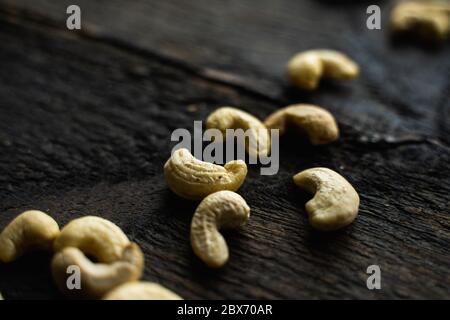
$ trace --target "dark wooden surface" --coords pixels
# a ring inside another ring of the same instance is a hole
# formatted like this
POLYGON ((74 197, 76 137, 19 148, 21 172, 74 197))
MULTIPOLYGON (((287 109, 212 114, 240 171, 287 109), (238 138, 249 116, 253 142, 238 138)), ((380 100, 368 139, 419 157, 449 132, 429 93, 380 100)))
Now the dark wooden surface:
MULTIPOLYGON (((188 299, 231 298, 450 298, 450 215, 450 102, 450 52, 448 43, 438 48, 426 48, 422 45, 392 42, 386 24, 391 1, 382 1, 383 31, 368 31, 365 26, 367 2, 331 1, 199 1, 98 1, 78 0, 82 10, 83 32, 70 32, 65 29, 66 7, 74 1, 0 0, 0 225, 0 229, 23 210, 34 208, 49 212, 62 226, 73 218, 97 214, 116 223, 143 248, 146 260, 144 279, 159 282, 188 299), (194 120, 203 120, 218 105, 236 105, 262 118, 285 104, 307 102, 324 106, 336 116, 341 130, 341 140, 329 146, 312 147, 291 136, 281 139, 281 168, 276 176, 260 176, 258 167, 252 167, 240 193, 252 207, 252 219, 243 230, 225 232, 232 256, 229 263, 223 270, 209 270, 192 254, 189 242, 189 223, 197 203, 180 199, 167 189, 161 169, 171 150, 170 134, 176 127, 192 128, 194 120), (341 231, 325 234, 312 231, 303 206, 309 197, 294 186, 290 177, 302 169, 324 165, 341 173, 355 186, 361 197, 360 215, 353 225, 341 231), (324 84, 318 92, 306 94, 290 87, 284 76, 284 64, 295 51, 324 46, 349 53, 360 65, 363 73, 356 82, 324 84), (366 267, 378 263, 382 271, 382 291, 369 291, 366 287, 366 267)), ((50 256, 36 252, 8 265, 0 265, 0 290, 7 299, 60 298, 49 273, 50 256)))

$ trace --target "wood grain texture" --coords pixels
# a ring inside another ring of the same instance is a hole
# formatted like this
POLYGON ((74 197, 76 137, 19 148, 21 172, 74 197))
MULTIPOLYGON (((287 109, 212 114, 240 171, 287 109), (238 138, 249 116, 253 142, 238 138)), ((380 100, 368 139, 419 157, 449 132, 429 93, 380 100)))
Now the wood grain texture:
MULTIPOLYGON (((450 182, 450 65, 448 44, 434 50, 411 45, 395 45, 390 42, 387 30, 369 32, 365 27, 365 3, 332 5, 325 1, 188 1, 78 1, 83 13, 84 32, 65 31, 65 8, 70 1, 26 0, 0 1, 0 111, 0 229, 21 211, 33 208, 49 212, 62 226, 73 218, 85 215, 99 215, 116 223, 143 248, 146 260, 144 280, 157 281, 188 299, 230 298, 449 298, 450 182), (316 103, 326 108, 336 116, 341 130, 341 140, 328 146, 312 147, 292 136, 281 139, 280 172, 274 176, 260 176, 258 167, 251 167, 248 178, 239 192, 253 209, 251 218, 244 230, 225 232, 232 259, 223 270, 208 270, 193 254, 189 244, 189 224, 197 203, 180 199, 168 190, 162 174, 162 167, 171 150, 170 135, 175 128, 193 128, 193 120, 203 120, 219 105, 236 105, 262 118, 283 105, 298 102, 316 103), (361 197, 360 217, 350 227, 338 232, 326 234, 313 231, 308 224, 304 204, 310 198, 292 184, 292 174, 312 166, 326 166, 339 172, 353 184, 361 197), (290 87, 284 78, 284 64, 293 53, 307 48, 324 46, 346 51, 360 63, 363 73, 357 81, 342 84, 327 83, 316 93, 304 94, 290 87), (382 268, 382 290, 374 292, 366 288, 366 267, 376 263, 382 268)), ((6 299, 61 298, 50 278, 49 255, 31 254, 10 265, 0 265, 0 290, 6 299)), ((385 13, 392 3, 385 1, 381 3, 385 13)))

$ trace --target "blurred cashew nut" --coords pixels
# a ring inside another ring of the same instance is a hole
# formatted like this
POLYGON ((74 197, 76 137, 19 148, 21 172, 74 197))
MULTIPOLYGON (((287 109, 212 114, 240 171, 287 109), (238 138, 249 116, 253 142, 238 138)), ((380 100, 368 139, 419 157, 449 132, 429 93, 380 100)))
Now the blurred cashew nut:
POLYGON ((94 263, 87 258, 82 251, 74 247, 67 247, 54 255, 51 266, 54 280, 60 291, 69 296, 73 297, 102 298, 107 292, 124 283, 137 280, 141 277, 144 265, 144 256, 138 245, 134 243, 130 243, 123 251, 122 257, 117 261, 110 264, 94 263), (80 271, 80 279, 81 289, 74 289, 70 290, 67 285, 67 281, 70 274, 67 273, 68 268, 75 265, 78 266, 80 271))
POLYGON ((306 211, 308 212, 310 224, 315 228, 324 231, 335 230, 346 226, 352 222, 357 217, 360 202, 358 194, 348 181, 336 172, 327 168, 319 168, 306 169, 293 177, 294 183, 302 189, 314 194, 314 197, 306 203, 306 211))
POLYGON ((447 1, 408 1, 400 3, 392 10, 390 20, 392 29, 396 32, 413 32, 423 37, 441 41, 446 39, 450 33, 450 3, 447 1))
POLYGON ((359 75, 359 67, 354 61, 342 53, 332 50, 319 49, 315 50, 311 50, 299 53, 289 60, 287 68, 288 75, 293 84, 304 90, 316 90, 322 78, 330 79, 343 80, 353 79, 359 75))
POLYGON ((212 193, 222 190, 230 190, 234 191, 238 189, 244 181, 247 174, 247 165, 241 160, 231 161, 222 166, 197 160, 187 149, 182 148, 175 151, 164 166, 164 174, 168 185, 171 190, 178 195, 187 199, 200 200, 212 193))
POLYGON ((122 285, 114 289, 108 293, 102 298, 105 300, 182 300, 182 298, 168 289, 156 283, 146 282, 130 282, 122 285))
POLYGON ((215 268, 221 267, 229 260, 229 251, 225 240, 218 230, 221 228, 236 228, 242 226, 248 221, 250 214, 250 209, 245 200, 239 194, 229 191, 221 191, 212 194, 205 198, 199 205, 193 217, 191 224, 191 236, 190 234, 191 243, 194 253, 209 266, 215 268))
POLYGON ((265 125, 271 129, 279 129, 280 135, 284 134, 289 128, 294 128, 302 134, 307 136, 312 145, 318 145, 332 142, 338 139, 339 135, 339 130, 335 119, 331 113, 324 109, 317 106, 304 104, 297 104, 286 107, 275 112, 265 119, 265 125))
POLYGON ((51 249, 54 241, 58 236, 60 232, 59 227, 55 220, 48 215, 40 211, 36 211, 26 211, 18 216, 7 226, 5 228, 0 235, 0 262, 8 263, 13 261, 29 250, 47 250, 51 249))

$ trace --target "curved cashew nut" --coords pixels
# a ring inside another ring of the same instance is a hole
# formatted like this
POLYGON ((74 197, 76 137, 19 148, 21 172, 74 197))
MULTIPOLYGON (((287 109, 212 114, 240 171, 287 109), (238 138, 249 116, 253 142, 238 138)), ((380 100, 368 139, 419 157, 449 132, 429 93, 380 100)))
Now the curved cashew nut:
POLYGON ((29 250, 36 249, 42 249, 46 250, 51 249, 54 241, 58 236, 60 232, 59 227, 55 220, 48 215, 40 211, 26 211, 18 216, 4 229, 0 235, 0 262, 8 263, 13 261, 29 250))
POLYGON ((315 90, 318 86, 321 78, 335 79, 340 80, 352 79, 358 76, 359 72, 359 67, 355 62, 345 55, 337 51, 331 50, 319 49, 302 52, 294 56, 288 63, 287 69, 290 80, 299 87, 305 90, 315 90))
POLYGON ((186 149, 182 148, 175 151, 165 164, 164 168, 164 172, 166 180, 170 189, 177 194, 182 197, 195 200, 202 199, 212 193, 222 190, 237 190, 242 184, 247 174, 247 165, 241 160, 231 161, 225 164, 224 167, 210 163, 204 162, 197 159, 186 149))
POLYGON ((355 190, 346 179, 334 171, 327 168, 313 168, 302 171, 293 177, 294 183, 301 188, 316 195, 306 203, 306 209, 309 215, 309 221, 314 228, 324 231, 336 230, 350 224, 356 217, 358 213, 359 203, 359 196, 355 190))
POLYGON ((79 248, 67 247, 54 255, 51 266, 54 280, 60 291, 70 296, 78 297, 80 296, 92 298, 100 298, 114 288, 124 283, 138 280, 142 274, 144 263, 144 256, 138 245, 134 243, 130 243, 124 250, 121 259, 110 264, 94 263, 89 260, 79 248), (74 265, 79 267, 80 272, 81 290, 68 290, 67 284, 67 280, 70 275, 67 271, 69 267, 74 265))
POLYGON ((442 40, 446 39, 450 32, 450 3, 435 1, 421 2, 412 1, 398 4, 392 11, 390 20, 393 30, 399 32, 407 32, 411 31, 420 32, 422 36, 429 36, 437 40, 442 40))
POLYGON ((156 283, 146 282, 130 282, 122 285, 114 289, 105 295, 103 299, 106 300, 182 300, 182 298, 176 294, 162 286, 156 283))
POLYGON ((210 114, 206 121, 206 125, 207 129, 215 128, 222 132, 223 137, 226 137, 226 129, 243 129, 246 133, 248 139, 246 139, 246 149, 249 154, 257 156, 259 155, 266 156, 270 153, 271 146, 270 135, 266 127, 259 119, 248 113, 233 107, 221 107, 210 114))
POLYGON ((313 105, 301 104, 296 104, 284 108, 277 111, 264 120, 266 126, 271 129, 280 129, 280 136, 285 132, 288 127, 295 126, 301 133, 306 134, 312 144, 317 145, 329 143, 338 139, 339 135, 339 130, 336 122, 332 114, 322 108, 313 105))
POLYGON ((87 216, 70 221, 62 230, 60 234, 54 243, 54 250, 57 252, 67 247, 74 247, 78 248, 86 254, 94 256, 99 262, 110 263, 121 259, 124 250, 130 243, 127 237, 117 225, 103 218, 92 216, 87 216))
POLYGON ((239 194, 229 191, 221 191, 210 195, 202 201, 196 210, 191 223, 191 236, 190 234, 191 243, 194 253, 209 266, 214 268, 218 268, 222 266, 228 261, 229 255, 228 247, 225 240, 218 230, 222 227, 227 228, 236 228, 242 226, 248 221, 250 214, 250 209, 245 200, 239 194))

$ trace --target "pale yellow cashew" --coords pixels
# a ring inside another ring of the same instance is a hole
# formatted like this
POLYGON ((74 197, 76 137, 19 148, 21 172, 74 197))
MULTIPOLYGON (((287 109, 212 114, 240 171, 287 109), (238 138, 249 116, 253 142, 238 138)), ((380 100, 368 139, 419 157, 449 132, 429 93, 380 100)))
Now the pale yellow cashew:
POLYGON ((344 80, 353 79, 359 75, 359 67, 354 61, 342 53, 332 50, 318 49, 302 52, 294 56, 288 63, 287 69, 290 80, 297 86, 305 90, 315 90, 319 85, 321 79, 324 78, 329 79, 344 80))
POLYGON ((124 250, 130 243, 127 237, 117 225, 103 218, 92 216, 87 216, 70 221, 62 230, 60 234, 54 243, 54 249, 56 253, 67 247, 76 247, 86 254, 93 256, 100 262, 105 263, 111 263, 120 260, 124 250))
POLYGON ((221 228, 236 228, 242 226, 248 221, 250 214, 250 209, 246 202, 241 196, 234 192, 228 191, 220 191, 206 197, 200 204, 196 210, 191 223, 191 236, 190 234, 191 243, 194 253, 209 266, 215 268, 221 267, 229 260, 229 251, 225 240, 218 230, 221 228))
POLYGON ((87 258, 82 251, 74 247, 68 247, 55 254, 51 265, 53 277, 56 284, 60 291, 69 296, 77 298, 101 298, 108 292, 118 286, 125 283, 138 280, 141 277, 144 265, 144 256, 138 245, 134 243, 130 243, 123 251, 121 259, 110 264, 94 263, 87 258), (78 266, 80 274, 80 279, 81 289, 75 289, 69 290, 67 280, 72 275, 66 271, 71 266, 78 266))
POLYGON ((18 216, 4 229, 0 235, 0 262, 8 263, 13 261, 29 250, 47 250, 51 249, 55 238, 60 234, 59 226, 53 218, 43 212, 42 211, 26 211, 18 216))
POLYGON ((206 122, 207 129, 217 129, 221 131, 224 138, 226 138, 226 129, 242 129, 247 134, 246 149, 249 154, 255 156, 267 156, 270 152, 271 147, 270 134, 266 127, 259 119, 248 113, 239 109, 232 107, 221 107, 209 115, 206 122))
POLYGON ((107 292, 124 283, 137 280, 141 277, 144 266, 144 256, 138 245, 132 243, 125 248, 121 259, 110 264, 96 263, 91 262, 79 248, 68 247, 55 254, 52 261, 52 270, 53 278, 60 291, 69 296, 77 298, 84 297, 97 299, 103 297, 107 292), (72 276, 66 272, 70 266, 78 266, 80 273, 81 289, 69 289, 67 283, 68 277, 72 276))
POLYGON ((288 128, 294 128, 302 134, 307 136, 312 145, 318 145, 332 142, 338 139, 339 135, 339 130, 336 121, 330 112, 324 109, 313 105, 301 104, 295 104, 281 109, 270 115, 265 121, 266 126, 271 129, 279 129, 280 135, 284 134, 288 128))
POLYGON ((301 188, 309 192, 314 194, 314 197, 306 203, 306 210, 309 215, 309 221, 314 228, 324 231, 335 230, 346 226, 352 222, 356 217, 358 213, 359 203, 360 202, 358 194, 348 181, 336 172, 327 168, 319 168, 306 169, 293 177, 294 183, 301 188))
POLYGON ((400 3, 392 10, 390 20, 392 29, 397 32, 413 32, 418 33, 422 36, 432 38, 438 40, 445 40, 450 33, 450 3, 447 1, 408 1, 400 3))
POLYGON ((118 287, 114 289, 105 295, 103 299, 106 300, 182 300, 182 298, 168 289, 156 283, 146 282, 129 282, 118 287))
POLYGON ((247 174, 247 165, 241 160, 231 161, 222 166, 217 165, 201 161, 197 159, 186 149, 182 148, 175 151, 164 166, 164 172, 167 183, 169 187, 172 191, 180 196, 188 199, 199 200, 212 193, 222 190, 230 190, 234 191, 238 189, 244 181, 247 174))

